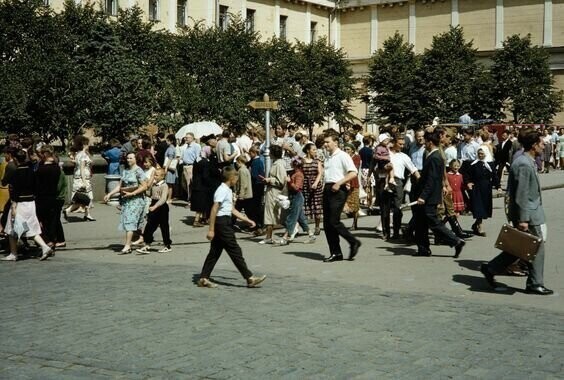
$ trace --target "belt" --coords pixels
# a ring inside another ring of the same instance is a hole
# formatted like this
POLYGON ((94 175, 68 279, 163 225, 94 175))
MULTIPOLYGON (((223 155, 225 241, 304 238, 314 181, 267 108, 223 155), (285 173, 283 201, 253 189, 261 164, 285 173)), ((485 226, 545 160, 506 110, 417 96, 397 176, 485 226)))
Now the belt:
POLYGON ((193 166, 193 163, 185 163, 184 166, 193 166))

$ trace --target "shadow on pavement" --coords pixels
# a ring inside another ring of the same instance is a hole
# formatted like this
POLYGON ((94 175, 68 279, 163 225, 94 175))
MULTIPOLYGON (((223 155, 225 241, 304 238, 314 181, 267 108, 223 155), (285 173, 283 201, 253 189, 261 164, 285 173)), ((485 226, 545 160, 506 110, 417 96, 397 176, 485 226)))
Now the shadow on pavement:
POLYGON ((479 260, 473 260, 464 259, 460 260, 456 260, 459 266, 467 269, 476 271, 480 271, 480 268, 481 264, 485 263, 485 261, 479 260))
POLYGON ((412 248, 404 247, 384 247, 385 250, 392 253, 393 256, 401 256, 399 255, 412 256, 416 253, 416 249, 412 248))
POLYGON ((304 258, 317 261, 322 261, 325 257, 321 254, 313 252, 282 252, 285 254, 289 255, 293 255, 297 257, 304 258))
POLYGON ((489 293, 504 295, 512 295, 516 293, 521 291, 498 282, 498 288, 495 290, 490 287, 489 286, 484 278, 480 277, 465 275, 455 274, 452 278, 453 281, 459 283, 469 286, 469 290, 474 292, 489 293))

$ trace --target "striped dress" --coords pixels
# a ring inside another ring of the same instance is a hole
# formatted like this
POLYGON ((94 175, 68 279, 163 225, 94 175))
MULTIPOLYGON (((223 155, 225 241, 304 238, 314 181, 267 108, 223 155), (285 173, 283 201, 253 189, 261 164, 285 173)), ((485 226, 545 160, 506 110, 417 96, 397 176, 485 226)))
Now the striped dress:
POLYGON ((308 218, 320 218, 323 212, 322 208, 323 186, 323 180, 320 181, 316 189, 312 189, 312 186, 318 174, 318 159, 315 159, 308 163, 304 161, 303 167, 304 177, 303 195, 305 200, 304 205, 305 213, 308 218))

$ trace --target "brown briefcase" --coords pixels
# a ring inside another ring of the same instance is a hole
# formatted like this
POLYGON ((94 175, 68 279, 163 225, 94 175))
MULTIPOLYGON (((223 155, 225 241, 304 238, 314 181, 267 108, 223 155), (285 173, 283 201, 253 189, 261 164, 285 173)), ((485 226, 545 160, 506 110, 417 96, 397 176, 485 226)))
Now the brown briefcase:
POLYGON ((542 238, 538 237, 527 232, 522 231, 507 224, 504 224, 501 229, 498 237, 495 243, 495 247, 528 262, 532 262, 539 250, 542 238))

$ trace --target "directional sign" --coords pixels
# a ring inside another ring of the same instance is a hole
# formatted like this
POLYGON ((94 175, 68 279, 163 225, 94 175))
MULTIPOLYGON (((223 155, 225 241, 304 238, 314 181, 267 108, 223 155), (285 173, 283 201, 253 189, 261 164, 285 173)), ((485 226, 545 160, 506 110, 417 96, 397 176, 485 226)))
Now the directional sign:
POLYGON ((272 109, 277 110, 278 108, 278 101, 252 101, 247 105, 250 107, 254 109, 272 109))

